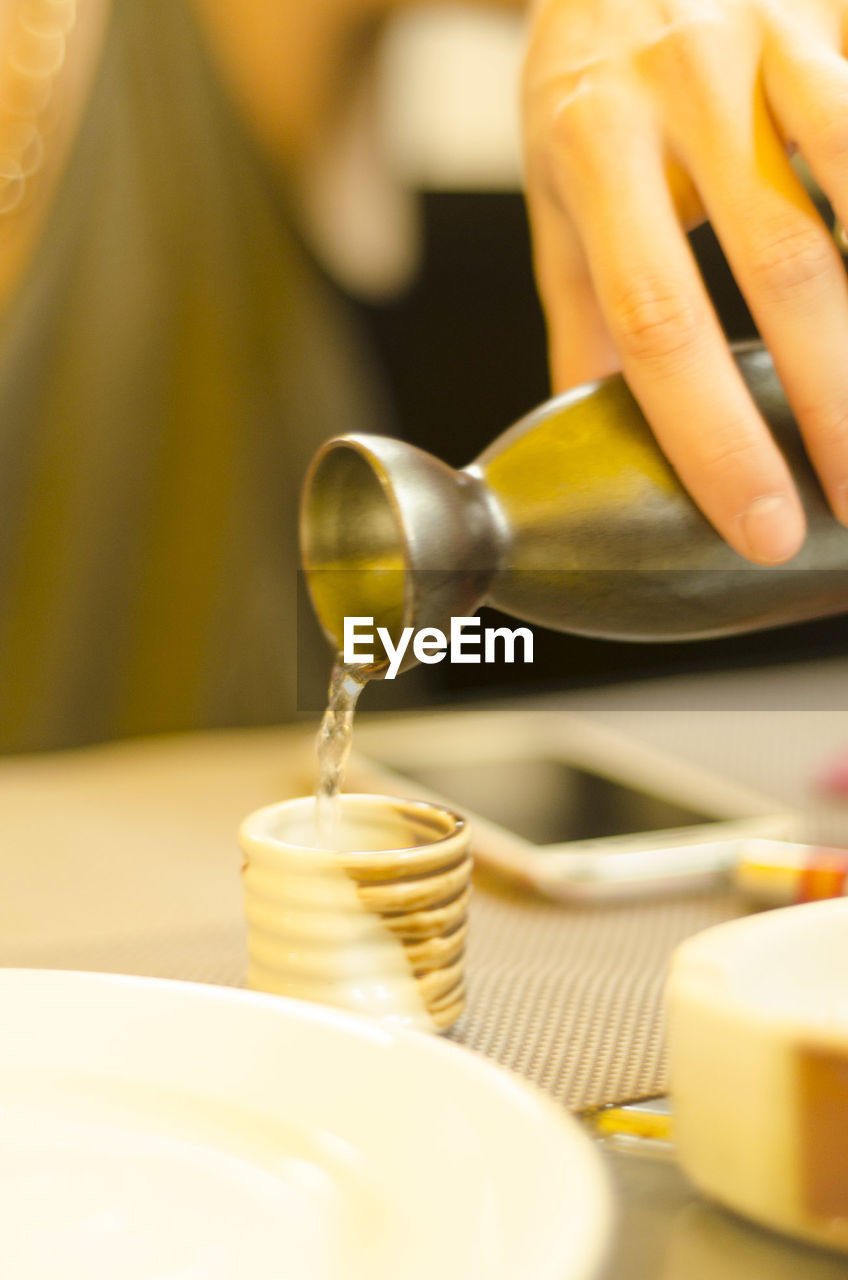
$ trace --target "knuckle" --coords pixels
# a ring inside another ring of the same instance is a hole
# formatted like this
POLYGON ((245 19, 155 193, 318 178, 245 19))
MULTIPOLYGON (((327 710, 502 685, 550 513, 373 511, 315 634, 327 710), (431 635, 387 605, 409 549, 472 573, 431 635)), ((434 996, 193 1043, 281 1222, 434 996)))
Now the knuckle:
POLYGON ((830 415, 819 430, 820 437, 824 445, 829 449, 843 451, 848 444, 848 411, 843 410, 838 415, 830 415))
POLYGON ((799 404, 796 413, 799 422, 819 449, 823 449, 827 452, 841 452, 848 448, 848 407, 835 406, 831 403, 823 404, 815 403, 799 404))
POLYGON ((792 301, 812 286, 824 283, 834 270, 834 250, 824 234, 805 226, 796 224, 769 231, 764 234, 754 253, 752 267, 755 283, 775 302, 792 301))
POLYGON ((747 475, 761 479, 764 472, 761 446, 751 438, 748 429, 742 424, 735 428, 731 427, 716 433, 705 443, 699 463, 699 471, 706 482, 715 487, 724 486, 747 475))
POLYGON ((634 359, 645 361, 662 361, 691 352, 706 334, 706 318, 702 308, 670 284, 644 280, 623 289, 610 305, 608 320, 624 354, 634 359))
POLYGON ((678 112, 684 103, 693 117, 726 116, 724 85, 728 28, 727 17, 704 14, 699 17, 690 15, 670 15, 669 20, 640 51, 639 61, 655 87, 678 112), (693 93, 693 86, 697 86, 697 93, 693 93))
POLYGON ((602 66, 588 66, 560 69, 524 89, 524 121, 525 151, 534 161, 568 167, 580 173, 587 169, 594 170, 608 154, 610 137, 619 136, 624 128, 632 124, 633 115, 623 88, 602 66))
POLYGON ((708 46, 705 40, 704 24, 691 20, 682 20, 673 18, 663 27, 652 41, 647 44, 645 52, 662 61, 669 70, 673 70, 688 80, 694 75, 699 78, 707 62, 706 54, 708 46))
POLYGON ((574 72, 558 77, 556 83, 550 86, 543 109, 546 116, 545 131, 549 144, 560 159, 579 159, 593 146, 597 135, 597 122, 602 110, 602 95, 596 82, 587 76, 574 72))

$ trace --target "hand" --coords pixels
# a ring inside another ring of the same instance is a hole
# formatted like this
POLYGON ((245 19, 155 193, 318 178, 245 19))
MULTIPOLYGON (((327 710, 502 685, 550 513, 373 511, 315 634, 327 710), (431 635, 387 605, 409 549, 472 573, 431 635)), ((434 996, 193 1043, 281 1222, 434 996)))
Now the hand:
POLYGON ((755 562, 776 563, 792 557, 804 538, 804 516, 786 465, 739 377, 685 237, 685 230, 708 215, 769 349, 833 511, 848 524, 848 286, 839 253, 787 158, 797 146, 844 224, 848 217, 848 0, 536 0, 524 79, 526 182, 539 287, 548 320, 552 374, 558 390, 621 368, 667 455, 699 506, 731 545, 755 562))

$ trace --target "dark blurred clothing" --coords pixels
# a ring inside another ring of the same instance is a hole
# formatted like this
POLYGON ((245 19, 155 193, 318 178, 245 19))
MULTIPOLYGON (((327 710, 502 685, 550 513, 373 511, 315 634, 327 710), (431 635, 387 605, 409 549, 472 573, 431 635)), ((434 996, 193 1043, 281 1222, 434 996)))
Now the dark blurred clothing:
MULTIPOLYGON (((3 321, 0 348, 0 749, 7 752, 71 745, 129 733, 279 721, 296 711, 296 506, 303 469, 317 444, 330 433, 381 428, 362 350, 291 228, 278 178, 268 173, 214 73, 183 0, 117 0, 101 64, 71 160, 37 252, 3 321)), ((329 672, 329 652, 315 634, 314 661, 329 672)))

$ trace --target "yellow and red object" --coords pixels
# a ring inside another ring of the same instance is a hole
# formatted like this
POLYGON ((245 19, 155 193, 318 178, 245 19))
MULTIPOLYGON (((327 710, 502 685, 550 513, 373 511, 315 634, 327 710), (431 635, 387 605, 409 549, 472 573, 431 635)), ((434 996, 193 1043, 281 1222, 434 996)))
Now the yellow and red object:
POLYGON ((848 849, 760 840, 744 841, 733 876, 736 887, 759 905, 778 906, 802 903, 848 895, 848 849))

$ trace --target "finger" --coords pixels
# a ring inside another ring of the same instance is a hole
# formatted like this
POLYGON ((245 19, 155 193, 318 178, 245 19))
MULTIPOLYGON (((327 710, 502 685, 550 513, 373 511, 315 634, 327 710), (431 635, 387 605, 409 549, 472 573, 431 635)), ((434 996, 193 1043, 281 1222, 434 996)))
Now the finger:
MULTIPOLYGON (((814 41, 795 31, 791 42, 783 32, 770 40, 764 53, 764 85, 772 110, 805 159, 815 179, 827 195, 842 226, 848 225, 848 66, 840 48, 846 37, 835 25, 825 37, 814 41)), ((834 512, 843 523, 848 524, 848 402, 844 401, 833 409, 823 408, 830 427, 809 435, 809 448, 834 512)), ((845 357, 844 334, 818 333, 822 346, 816 357, 816 368, 837 369, 845 357)))
POLYGON ((721 117, 714 119, 689 148, 686 156, 723 249, 765 341, 804 436, 805 442, 834 512, 848 522, 848 305, 848 288, 842 263, 831 236, 791 167, 764 100, 751 81, 750 85, 738 81, 725 86, 721 117))
MULTIPOLYGON (((526 197, 533 244, 534 272, 547 326, 552 387, 555 392, 617 372, 621 367, 621 361, 598 302, 589 268, 571 219, 561 203, 552 197, 545 182, 535 185, 528 177, 526 184, 526 197)), ((669 159, 666 164, 666 176, 680 220, 687 227, 696 225, 706 217, 697 192, 689 176, 669 159)))
POLYGON ((532 183, 528 183, 527 197, 533 243, 534 267, 540 297, 546 318, 552 386, 555 393, 620 370, 620 361, 599 305, 586 261, 570 218, 564 209, 544 191, 534 190, 532 183))
POLYGON ((847 42, 835 17, 829 25, 821 24, 811 33, 805 23, 797 29, 783 28, 771 31, 763 49, 762 74, 764 91, 776 123, 793 150, 800 152, 822 190, 826 191, 839 217, 848 212, 848 66, 843 55, 847 42))
POLYGON ((742 554, 760 562, 775 563, 791 557, 803 541, 805 519, 785 462, 754 406, 731 357, 681 228, 665 181, 664 160, 650 122, 636 118, 626 101, 604 102, 594 100, 589 113, 591 128, 582 128, 583 121, 561 121, 561 181, 582 240, 601 307, 622 360, 622 368, 659 441, 690 493, 721 534, 742 554))

